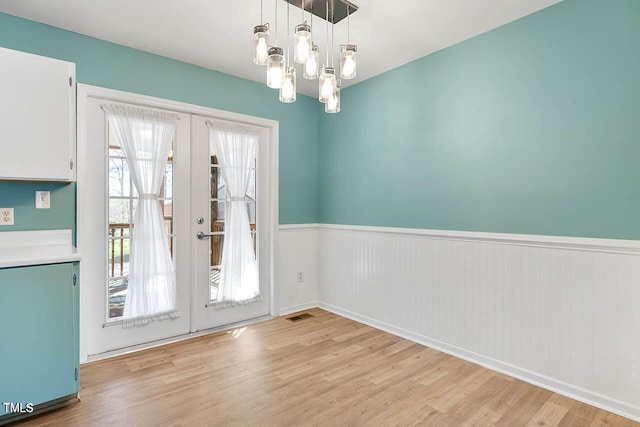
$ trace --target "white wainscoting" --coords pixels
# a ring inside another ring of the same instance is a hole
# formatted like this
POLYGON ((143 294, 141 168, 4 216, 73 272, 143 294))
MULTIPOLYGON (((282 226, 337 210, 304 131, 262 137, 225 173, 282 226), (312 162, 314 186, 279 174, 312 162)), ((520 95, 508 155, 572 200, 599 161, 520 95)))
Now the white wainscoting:
MULTIPOLYGON (((318 301, 323 308, 577 399, 640 421, 640 241, 574 238, 330 225, 319 225, 318 301)), ((303 236, 284 232, 280 248, 294 256, 298 247, 286 248, 287 244, 299 245, 303 236)))
POLYGON ((299 225, 280 225, 279 230, 276 273, 277 298, 280 315, 284 315, 318 306, 317 298, 318 258, 318 224, 301 224, 299 225), (304 282, 298 283, 297 278, 297 272, 302 272, 304 276, 304 282))

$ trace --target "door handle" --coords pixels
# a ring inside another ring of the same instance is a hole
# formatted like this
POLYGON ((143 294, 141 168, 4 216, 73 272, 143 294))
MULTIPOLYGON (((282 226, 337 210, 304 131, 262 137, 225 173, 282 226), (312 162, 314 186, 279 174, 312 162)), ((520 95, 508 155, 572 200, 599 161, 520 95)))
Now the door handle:
POLYGON ((198 232, 196 235, 196 237, 200 240, 207 239, 211 236, 215 234, 214 233, 210 233, 198 232))

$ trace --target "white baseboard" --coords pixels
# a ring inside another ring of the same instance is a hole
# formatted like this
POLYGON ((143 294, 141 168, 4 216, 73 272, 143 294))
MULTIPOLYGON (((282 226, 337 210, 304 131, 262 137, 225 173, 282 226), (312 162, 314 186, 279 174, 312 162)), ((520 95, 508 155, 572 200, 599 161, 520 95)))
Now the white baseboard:
POLYGON ((279 316, 289 315, 290 314, 319 307, 319 303, 316 301, 300 304, 280 308, 279 312, 279 316))
POLYGON ((492 358, 488 357, 400 328, 376 320, 335 306, 319 302, 319 307, 333 313, 367 325, 431 348, 510 376, 526 382, 565 396, 636 421, 640 422, 640 408, 579 387, 511 365, 492 358))

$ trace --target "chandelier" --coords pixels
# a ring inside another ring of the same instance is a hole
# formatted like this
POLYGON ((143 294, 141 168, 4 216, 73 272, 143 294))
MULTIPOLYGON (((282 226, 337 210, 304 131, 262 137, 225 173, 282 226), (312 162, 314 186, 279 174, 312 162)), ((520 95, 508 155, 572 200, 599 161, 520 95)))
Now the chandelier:
POLYGON ((302 78, 309 80, 318 80, 319 93, 318 100, 325 104, 325 113, 336 113, 340 112, 340 95, 341 79, 352 79, 356 77, 356 60, 357 46, 350 43, 349 17, 359 8, 345 0, 284 0, 287 4, 287 49, 278 46, 278 4, 279 0, 275 0, 275 24, 274 45, 270 39, 270 24, 263 21, 263 0, 261 0, 260 25, 254 26, 253 37, 253 62, 258 65, 267 65, 267 86, 279 90, 279 100, 284 103, 296 102, 296 90, 297 73, 294 63, 302 65, 302 78), (347 44, 340 45, 340 70, 338 79, 334 65, 334 24, 347 18, 347 44), (320 51, 312 36, 314 15, 326 22, 325 63, 320 68, 320 51), (295 26, 293 41, 293 58, 291 58, 290 9, 291 5, 300 8, 302 13, 302 23, 295 26), (310 15, 310 25, 305 18, 306 14, 310 15))

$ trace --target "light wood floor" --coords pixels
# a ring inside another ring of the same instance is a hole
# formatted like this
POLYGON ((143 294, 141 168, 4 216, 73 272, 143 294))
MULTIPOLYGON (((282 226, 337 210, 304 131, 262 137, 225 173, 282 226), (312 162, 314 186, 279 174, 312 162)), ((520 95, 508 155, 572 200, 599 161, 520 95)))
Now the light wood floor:
POLYGON ((562 425, 581 426, 617 425, 622 426, 638 425, 626 419, 344 318, 318 309, 308 311, 316 317, 293 323, 282 317, 232 331, 205 336, 149 350, 83 365, 81 371, 81 402, 27 421, 24 425, 107 426, 134 425, 138 426, 289 425, 420 425, 451 426, 471 425, 484 426, 562 425))

